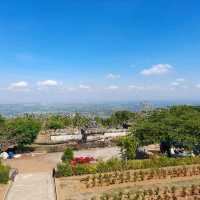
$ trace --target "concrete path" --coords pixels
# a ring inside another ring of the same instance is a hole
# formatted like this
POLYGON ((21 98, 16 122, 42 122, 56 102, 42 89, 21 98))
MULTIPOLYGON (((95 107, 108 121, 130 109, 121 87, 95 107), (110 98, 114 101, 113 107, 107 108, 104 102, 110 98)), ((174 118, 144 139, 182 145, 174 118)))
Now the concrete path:
POLYGON ((18 174, 15 179, 11 188, 7 196, 6 200, 55 200, 55 190, 54 181, 51 175, 51 173, 43 172, 38 172, 38 173, 18 174))
MULTIPOLYGON (((6 200, 55 200, 55 190, 54 181, 51 175, 52 170, 57 164, 60 160, 62 153, 37 154, 29 154, 25 155, 18 159, 9 159, 3 162, 8 165, 19 170, 19 174, 16 177, 11 188, 8 193, 6 200)), ((117 147, 108 147, 106 148, 96 148, 85 150, 75 151, 75 156, 91 156, 95 158, 101 158, 106 160, 112 157, 120 157, 120 149, 117 147)))

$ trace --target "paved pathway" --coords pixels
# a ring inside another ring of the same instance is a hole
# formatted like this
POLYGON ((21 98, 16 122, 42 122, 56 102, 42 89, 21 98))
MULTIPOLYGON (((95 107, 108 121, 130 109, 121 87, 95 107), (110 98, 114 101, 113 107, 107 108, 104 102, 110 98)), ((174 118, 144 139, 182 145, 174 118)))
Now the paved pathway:
MULTIPOLYGON (((39 155, 35 154, 31 154, 23 157, 21 159, 17 159, 7 160, 5 163, 10 166, 19 170, 19 174, 17 175, 9 192, 5 200, 55 200, 55 190, 54 181, 51 175, 52 170, 57 164, 60 160, 62 153, 53 153, 49 154, 43 154, 39 155)), ((110 147, 106 148, 97 148, 86 150, 75 151, 75 156, 91 156, 97 158, 102 158, 105 160, 114 156, 119 156, 120 152, 119 148, 115 147, 110 147)))
POLYGON ((51 175, 51 173, 43 172, 38 172, 38 173, 18 174, 15 179, 6 199, 7 200, 55 200, 55 192, 54 181, 51 175))

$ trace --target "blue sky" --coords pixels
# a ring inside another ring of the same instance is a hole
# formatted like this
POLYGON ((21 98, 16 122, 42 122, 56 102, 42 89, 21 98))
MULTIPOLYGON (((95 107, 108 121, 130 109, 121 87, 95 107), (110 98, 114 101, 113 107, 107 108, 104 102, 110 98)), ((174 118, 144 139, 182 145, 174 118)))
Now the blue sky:
POLYGON ((111 1, 79 0, 75 1, 63 0, 54 1, 46 0, 8 0, 0 2, 0 102, 67 102, 129 100, 199 100, 200 96, 200 60, 199 56, 200 48, 200 12, 200 2, 196 0, 156 0, 152 1, 142 0, 123 1, 119 0, 111 1))

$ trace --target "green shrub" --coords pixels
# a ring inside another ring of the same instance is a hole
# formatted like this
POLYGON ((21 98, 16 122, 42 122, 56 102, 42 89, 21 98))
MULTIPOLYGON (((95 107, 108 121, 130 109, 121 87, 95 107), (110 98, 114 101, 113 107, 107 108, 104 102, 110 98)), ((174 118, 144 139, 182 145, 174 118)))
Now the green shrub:
POLYGON ((97 173, 96 165, 92 164, 88 164, 84 165, 86 169, 87 174, 93 174, 97 173))
POLYGON ((77 175, 87 174, 88 172, 88 170, 86 166, 85 165, 77 164, 74 169, 74 174, 77 175))
POLYGON ((96 165, 96 170, 98 173, 102 173, 108 170, 106 162, 102 161, 99 161, 96 165))
POLYGON ((58 166, 58 172, 59 176, 64 176, 81 175, 86 174, 105 173, 114 171, 129 170, 144 169, 157 168, 173 166, 188 165, 196 164, 200 164, 200 157, 196 157, 176 158, 161 157, 159 158, 150 159, 142 160, 129 160, 126 162, 122 160, 115 158, 113 158, 107 161, 99 161, 98 163, 94 164, 85 164, 81 165, 81 164, 76 165, 72 170, 72 168, 69 163, 70 162, 65 162, 59 165, 58 166))
POLYGON ((124 162, 116 158, 112 158, 110 159, 109 160, 105 162, 103 161, 99 161, 96 166, 96 171, 99 173, 114 171, 121 170, 123 169, 123 165, 121 164, 124 162))
POLYGON ((142 160, 128 160, 127 165, 127 169, 141 169, 154 168, 158 168, 172 166, 187 165, 196 164, 200 164, 200 157, 191 157, 179 158, 175 158, 161 157, 159 158, 150 159, 142 160))
POLYGON ((63 162, 65 163, 58 164, 57 167, 56 175, 57 177, 61 177, 64 176, 65 177, 74 175, 73 174, 72 166, 68 163, 70 162, 63 162))
POLYGON ((63 129, 65 127, 63 122, 62 121, 50 120, 49 121, 46 126, 47 126, 47 129, 63 129))
POLYGON ((65 161, 63 162, 73 160, 74 156, 74 154, 73 149, 69 148, 66 148, 61 159, 63 160, 61 161, 65 161))
POLYGON ((137 142, 137 138, 132 136, 131 137, 129 136, 124 136, 126 137, 122 137, 118 140, 118 144, 121 148, 121 151, 122 159, 126 160, 135 159, 136 155, 136 152, 138 144, 137 142))
POLYGON ((9 171, 10 171, 9 167, 5 166, 0 163, 0 183, 5 184, 9 181, 9 171))

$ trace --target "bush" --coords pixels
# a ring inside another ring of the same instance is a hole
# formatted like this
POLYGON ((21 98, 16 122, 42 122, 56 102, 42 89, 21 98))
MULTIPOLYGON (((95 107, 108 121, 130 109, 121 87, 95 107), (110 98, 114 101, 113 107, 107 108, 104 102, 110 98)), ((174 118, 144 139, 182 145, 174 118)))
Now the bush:
POLYGON ((74 169, 75 176, 76 175, 80 175, 89 173, 88 172, 87 167, 85 165, 77 164, 74 169))
POLYGON ((156 159, 138 160, 128 160, 126 168, 129 169, 141 169, 154 168, 158 168, 172 166, 187 165, 196 164, 200 164, 200 157, 191 157, 179 158, 175 158, 161 157, 156 159))
POLYGON ((9 167, 5 166, 0 163, 0 183, 5 184, 9 181, 9 171, 10 171, 9 167))
POLYGON ((116 158, 113 158, 109 159, 109 160, 105 162, 103 161, 99 161, 96 166, 96 171, 99 173, 114 171, 121 170, 123 169, 123 164, 121 163, 124 163, 120 160, 116 158))
POLYGON ((196 157, 178 158, 174 158, 163 157, 155 159, 137 160, 129 160, 126 162, 122 160, 115 158, 113 158, 107 161, 99 161, 98 163, 94 164, 79 164, 73 167, 67 162, 59 165, 58 169, 59 175, 60 176, 64 176, 81 175, 86 174, 105 173, 114 171, 131 170, 142 169, 157 168, 173 166, 188 165, 196 164, 200 164, 200 157, 196 157))
POLYGON ((68 176, 72 176, 73 174, 72 166, 68 163, 70 162, 66 162, 64 163, 58 164, 57 166, 56 177, 63 177, 61 176, 65 177, 68 176))
POLYGON ((126 137, 121 137, 119 141, 118 142, 119 146, 121 147, 121 151, 122 159, 126 160, 135 159, 136 155, 137 146, 138 146, 137 140, 136 137, 130 136, 124 136, 126 137))
POLYGON ((47 129, 63 129, 65 127, 63 122, 59 121, 51 120, 47 123, 46 127, 47 125, 47 129))
POLYGON ((61 159, 62 159, 63 162, 68 161, 70 161, 74 159, 74 153, 72 149, 70 148, 66 148, 68 149, 65 149, 64 153, 61 159))
POLYGON ((86 173, 84 174, 93 174, 97 173, 96 165, 92 164, 88 164, 84 165, 84 166, 86 170, 86 173))

